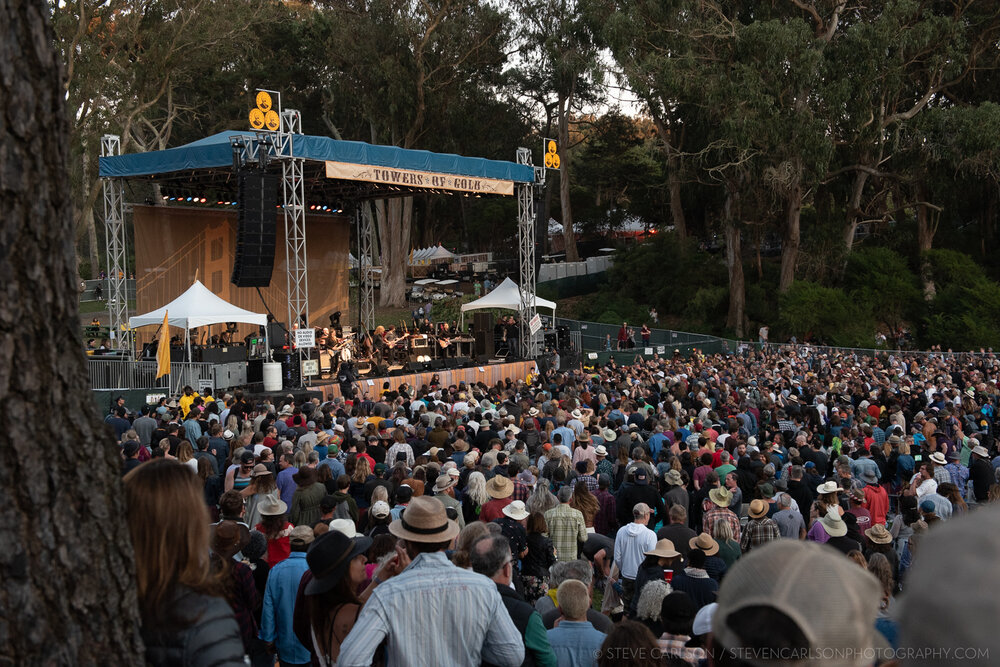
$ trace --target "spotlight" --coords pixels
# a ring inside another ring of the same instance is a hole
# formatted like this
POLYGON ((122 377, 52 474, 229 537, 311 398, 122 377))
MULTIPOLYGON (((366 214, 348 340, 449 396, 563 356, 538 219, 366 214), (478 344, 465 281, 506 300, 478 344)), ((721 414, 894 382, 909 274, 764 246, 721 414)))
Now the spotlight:
POLYGON ((162 198, 165 202, 166 201, 169 199, 167 195, 163 195, 162 198))
POLYGON ((200 200, 200 203, 204 204, 207 203, 207 199, 204 197, 203 196, 200 200))
POLYGON ((189 196, 186 199, 186 201, 191 202, 193 199, 193 197, 189 196))

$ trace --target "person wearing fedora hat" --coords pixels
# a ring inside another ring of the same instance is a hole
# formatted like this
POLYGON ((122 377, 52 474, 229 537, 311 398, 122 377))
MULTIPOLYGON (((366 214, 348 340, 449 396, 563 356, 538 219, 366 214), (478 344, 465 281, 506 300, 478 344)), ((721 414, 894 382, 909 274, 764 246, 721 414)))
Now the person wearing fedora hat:
POLYGON ((672 541, 668 539, 659 539, 655 544, 654 548, 644 552, 645 558, 640 565, 635 580, 635 591, 629 607, 626 612, 631 619, 636 616, 639 599, 646 584, 652 581, 670 581, 673 574, 671 566, 682 555, 675 549, 672 541))
POLYGON ((258 648, 256 640, 257 624, 254 613, 260 602, 260 595, 255 584, 253 572, 247 564, 233 559, 250 541, 250 530, 245 524, 233 521, 222 521, 211 527, 212 569, 222 584, 228 601, 239 624, 244 647, 248 655, 254 655, 258 648))
POLYGON ((486 483, 486 491, 491 499, 481 507, 479 518, 482 521, 488 523, 497 519, 503 516, 502 509, 512 501, 512 496, 514 489, 514 485, 510 479, 501 475, 495 475, 486 483))
POLYGON ((274 476, 263 463, 258 463, 253 468, 250 484, 239 493, 245 500, 245 518, 247 525, 253 526, 260 522, 261 518, 259 507, 263 503, 279 499, 279 493, 274 476))
MULTIPOLYGON (((409 564, 409 558, 402 549, 397 548, 388 561, 377 568, 368 587, 361 594, 356 593, 367 580, 365 566, 367 558, 366 553, 372 544, 371 538, 360 536, 351 537, 339 531, 330 531, 316 539, 307 551, 306 558, 309 568, 308 582, 302 588, 302 599, 310 628, 310 644, 321 665, 332 665, 336 663, 341 643, 351 631, 363 605, 375 587, 409 564)), ((306 639, 299 633, 300 641, 306 639)))
POLYGON ((735 541, 740 542, 742 533, 739 519, 730 508, 732 494, 726 487, 718 486, 710 489, 705 505, 708 509, 704 511, 702 519, 702 532, 712 535, 714 523, 721 520, 729 523, 735 541))
POLYGON ((894 581, 898 581, 899 573, 899 558, 893 544, 894 540, 892 533, 882 524, 876 524, 864 532, 867 539, 864 552, 866 559, 870 561, 873 554, 882 554, 889 562, 894 581))
POLYGON ((460 529, 465 527, 465 521, 461 503, 455 497, 455 490, 457 486, 458 479, 445 472, 437 477, 434 486, 432 487, 433 497, 437 498, 447 508, 451 508, 455 510, 457 515, 457 519, 460 529))
POLYGON ((753 499, 750 504, 748 513, 750 518, 744 531, 740 543, 741 548, 744 554, 771 541, 781 539, 781 534, 777 523, 767 515, 770 505, 767 501, 760 499, 753 499))
POLYGON ((399 518, 390 524, 390 532, 404 542, 406 552, 413 560, 402 572, 375 588, 352 629, 342 644, 337 664, 341 667, 366 667, 372 663, 378 646, 386 639, 385 664, 403 667, 423 665, 472 665, 484 662, 511 667, 522 664, 525 654, 524 643, 506 608, 494 582, 480 574, 454 566, 444 552, 460 532, 457 523, 447 518, 446 507, 431 497, 416 497, 399 518))
POLYGON ((254 529, 264 534, 267 539, 267 556, 265 560, 272 567, 288 557, 290 550, 290 534, 294 525, 287 521, 287 505, 281 500, 268 499, 260 504, 258 509, 261 515, 261 522, 255 525, 254 529))
POLYGON ((969 476, 972 481, 974 497, 977 503, 987 503, 989 496, 989 489, 994 483, 995 478, 987 449, 978 443, 971 449, 971 462, 969 466, 969 476))

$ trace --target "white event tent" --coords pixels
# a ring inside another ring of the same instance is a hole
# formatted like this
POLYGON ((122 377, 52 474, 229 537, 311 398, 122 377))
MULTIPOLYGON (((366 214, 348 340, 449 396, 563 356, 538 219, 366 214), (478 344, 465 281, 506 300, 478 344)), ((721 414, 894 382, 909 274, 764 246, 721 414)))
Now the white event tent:
MULTIPOLYGON (((462 305, 460 310, 463 314, 467 311, 483 309, 495 309, 520 310, 521 306, 522 293, 518 286, 508 277, 494 289, 479 299, 462 305)), ((554 311, 557 305, 553 302, 530 294, 524 294, 525 299, 529 301, 534 298, 536 306, 554 311)))
POLYGON ((148 313, 129 318, 129 327, 134 329, 141 326, 162 325, 166 313, 169 325, 185 329, 185 341, 190 360, 190 329, 215 324, 231 322, 266 325, 267 319, 266 314, 258 314, 238 307, 217 296, 196 279, 194 284, 182 294, 166 305, 148 313))

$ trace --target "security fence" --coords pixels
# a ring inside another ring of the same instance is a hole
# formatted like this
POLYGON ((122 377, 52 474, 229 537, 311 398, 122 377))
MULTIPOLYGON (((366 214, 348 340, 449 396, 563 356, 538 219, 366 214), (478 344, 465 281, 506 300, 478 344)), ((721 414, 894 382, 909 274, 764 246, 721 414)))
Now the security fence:
POLYGON ((170 375, 156 378, 157 364, 156 360, 146 361, 135 361, 127 359, 106 359, 90 357, 88 361, 88 366, 91 388, 96 390, 145 388, 146 389, 161 388, 165 390, 189 385, 196 388, 205 385, 216 386, 215 369, 217 364, 205 363, 171 363, 170 375))

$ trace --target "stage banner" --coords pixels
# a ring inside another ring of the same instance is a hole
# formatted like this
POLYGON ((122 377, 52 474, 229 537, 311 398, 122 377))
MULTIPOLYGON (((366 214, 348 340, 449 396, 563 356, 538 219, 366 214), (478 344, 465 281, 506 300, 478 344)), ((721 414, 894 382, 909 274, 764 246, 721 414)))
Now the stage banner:
MULTIPOLYGON (((276 228, 276 250, 271 283, 258 294, 255 288, 238 288, 230 282, 236 245, 237 210, 136 205, 133 214, 135 235, 136 283, 136 312, 143 313, 163 306, 188 289, 196 278, 218 296, 239 307, 258 313, 267 312, 265 305, 282 321, 287 318, 287 281, 283 218, 279 211, 276 228)), ((342 321, 349 322, 348 305, 349 268, 348 264, 349 218, 341 216, 306 215, 306 255, 308 270, 311 325, 319 327, 329 326, 329 315, 338 310, 342 312, 342 321)), ((198 333, 198 343, 207 342, 201 339, 225 330, 225 325, 216 325, 198 333)), ((258 329, 251 325, 238 325, 238 340, 258 329)), ((155 329, 151 327, 137 330, 140 342, 147 342, 155 329)))
POLYGON ((515 184, 511 181, 467 176, 444 174, 330 161, 326 161, 326 177, 334 179, 361 181, 403 186, 488 194, 513 195, 515 184))

